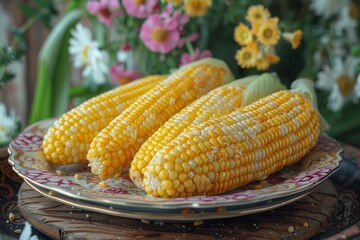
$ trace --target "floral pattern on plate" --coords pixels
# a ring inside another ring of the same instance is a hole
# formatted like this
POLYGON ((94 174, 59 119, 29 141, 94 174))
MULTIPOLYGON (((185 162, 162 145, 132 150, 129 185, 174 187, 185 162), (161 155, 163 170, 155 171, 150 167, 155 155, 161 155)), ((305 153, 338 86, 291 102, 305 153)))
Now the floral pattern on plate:
POLYGON ((53 125, 54 119, 39 122, 25 129, 9 146, 10 154, 9 161, 17 173, 31 183, 39 187, 57 192, 71 198, 115 206, 141 207, 157 209, 165 209, 191 207, 204 208, 218 206, 241 206, 278 198, 286 197, 310 190, 319 184, 338 168, 341 157, 342 148, 338 142, 328 136, 321 136, 316 145, 298 164, 286 168, 281 171, 269 176, 267 180, 268 185, 254 191, 252 186, 260 183, 254 183, 227 193, 216 196, 199 196, 169 199, 146 196, 145 192, 134 185, 127 174, 117 179, 113 178, 106 181, 107 187, 102 189, 99 185, 100 179, 92 174, 89 168, 85 164, 62 166, 58 166, 47 162, 42 153, 42 140, 49 126, 53 125), (75 174, 81 175, 75 178, 75 174))

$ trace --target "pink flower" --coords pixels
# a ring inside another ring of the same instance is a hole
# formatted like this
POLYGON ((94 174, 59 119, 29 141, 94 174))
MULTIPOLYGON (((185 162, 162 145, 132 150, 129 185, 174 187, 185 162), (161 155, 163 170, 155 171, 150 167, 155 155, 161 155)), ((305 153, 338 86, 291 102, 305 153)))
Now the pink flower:
POLYGON ((183 27, 184 25, 189 22, 190 18, 188 15, 184 14, 183 14, 179 11, 174 11, 173 6, 170 4, 169 3, 163 11, 162 11, 161 15, 164 20, 164 24, 169 28, 174 29, 178 29, 181 33, 183 29, 183 27))
POLYGON ((122 3, 128 14, 128 15, 139 18, 145 18, 152 14, 156 9, 158 7, 157 2, 159 1, 155 0, 123 0, 122 3))
POLYGON ((87 7, 88 11, 92 14, 97 15, 100 22, 104 23, 106 26, 110 26, 114 17, 122 15, 119 4, 118 0, 93 0, 89 2, 88 1, 87 7))
POLYGON ((193 55, 191 55, 188 53, 184 53, 181 57, 181 65, 179 66, 182 66, 198 60, 201 59, 213 56, 210 50, 205 50, 201 52, 197 47, 194 51, 193 55))
POLYGON ((169 20, 165 18, 159 14, 154 14, 149 17, 143 24, 140 31, 140 38, 149 49, 154 52, 167 53, 174 49, 177 46, 180 39, 180 34, 177 28, 179 26, 176 24, 171 24, 166 20, 169 20))
POLYGON ((180 39, 179 42, 178 47, 181 48, 184 46, 185 42, 193 42, 198 40, 200 36, 201 35, 197 32, 195 32, 188 36, 180 39))
POLYGON ((122 62, 118 62, 116 63, 110 67, 109 72, 109 76, 110 80, 114 82, 123 85, 121 84, 125 84, 133 80, 135 80, 141 77, 141 75, 138 71, 129 69, 125 69, 124 65, 122 62))

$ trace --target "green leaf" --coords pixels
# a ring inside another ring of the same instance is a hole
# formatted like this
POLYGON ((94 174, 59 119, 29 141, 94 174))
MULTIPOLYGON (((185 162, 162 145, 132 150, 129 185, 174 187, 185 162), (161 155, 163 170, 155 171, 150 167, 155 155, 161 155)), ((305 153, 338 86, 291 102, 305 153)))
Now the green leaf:
POLYGON ((80 18, 83 12, 80 10, 75 10, 66 14, 56 26, 49 35, 40 52, 38 63, 38 74, 32 109, 30 115, 29 123, 33 123, 40 120, 53 117, 65 112, 68 98, 69 80, 69 68, 68 51, 69 31, 80 18))
POLYGON ((52 1, 44 0, 35 0, 36 4, 40 7, 45 7, 50 6, 48 5, 52 3, 52 1))
POLYGON ((360 55, 360 45, 356 45, 355 47, 354 45, 351 49, 351 55, 355 57, 359 57, 360 55))
POLYGON ((280 80, 276 75, 268 73, 265 73, 256 78, 251 82, 243 93, 242 106, 245 106, 250 104, 256 101, 261 98, 271 94, 277 91, 285 89, 285 85, 281 84, 280 80))
POLYGON ((305 96, 311 103, 314 109, 319 113, 320 119, 320 132, 324 132, 329 130, 330 126, 329 124, 321 114, 318 108, 317 98, 313 85, 314 85, 312 81, 308 79, 304 78, 300 79, 298 79, 294 81, 291 85, 291 89, 294 91, 298 92, 305 96))
POLYGON ((6 68, 6 66, 1 66, 0 64, 0 79, 2 79, 5 74, 6 68))
POLYGON ((85 0, 78 0, 74 1, 70 1, 70 2, 67 8, 67 12, 77 9, 78 9, 84 6, 86 2, 85 0))
POLYGON ((18 3, 18 7, 27 17, 31 18, 37 14, 38 10, 36 8, 32 7, 25 3, 20 3, 22 2, 18 3))
POLYGON ((9 81, 15 77, 15 75, 13 73, 6 71, 3 75, 1 79, 1 81, 7 82, 8 81, 9 81))
POLYGON ((57 61, 59 63, 54 70, 53 79, 54 84, 53 87, 52 103, 53 101, 52 111, 52 115, 57 116, 62 115, 67 109, 68 99, 69 95, 70 79, 70 66, 68 50, 70 34, 68 30, 64 36, 59 53, 57 61))

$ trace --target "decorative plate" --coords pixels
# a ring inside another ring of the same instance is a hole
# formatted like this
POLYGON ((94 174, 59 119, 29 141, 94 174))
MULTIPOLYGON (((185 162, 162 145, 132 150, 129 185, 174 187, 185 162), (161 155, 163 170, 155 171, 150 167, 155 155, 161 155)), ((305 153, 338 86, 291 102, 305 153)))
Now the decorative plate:
POLYGON ((342 149, 339 143, 327 136, 321 136, 316 145, 299 163, 267 177, 267 185, 260 189, 255 190, 253 186, 260 183, 254 183, 217 196, 201 196, 174 198, 172 199, 147 196, 141 189, 136 188, 127 174, 118 179, 107 179, 108 188, 99 188, 100 179, 92 174, 89 168, 85 165, 78 165, 58 166, 47 162, 42 152, 42 142, 47 129, 53 124, 54 118, 36 123, 28 127, 16 138, 12 141, 9 147, 9 161, 15 171, 28 182, 37 187, 58 193, 71 199, 75 199, 118 208, 154 212, 158 211, 162 212, 185 208, 200 210, 212 209, 218 207, 229 207, 244 208, 298 195, 309 191, 317 186, 339 167, 342 149), (79 180, 74 177, 77 172, 82 176, 79 180), (58 169, 63 174, 57 175, 58 169))
POLYGON ((60 202, 75 207, 91 211, 114 216, 122 217, 145 220, 162 221, 162 222, 171 221, 184 222, 188 221, 205 220, 221 219, 242 216, 267 211, 287 205, 298 200, 311 193, 313 190, 283 198, 278 199, 274 201, 268 201, 265 203, 254 204, 247 207, 240 208, 234 207, 222 207, 214 208, 198 211, 185 208, 181 209, 173 209, 170 211, 153 212, 137 210, 137 211, 125 208, 114 208, 95 203, 71 198, 57 193, 50 192, 43 188, 34 185, 25 179, 25 182, 31 187, 42 195, 55 201, 60 202))

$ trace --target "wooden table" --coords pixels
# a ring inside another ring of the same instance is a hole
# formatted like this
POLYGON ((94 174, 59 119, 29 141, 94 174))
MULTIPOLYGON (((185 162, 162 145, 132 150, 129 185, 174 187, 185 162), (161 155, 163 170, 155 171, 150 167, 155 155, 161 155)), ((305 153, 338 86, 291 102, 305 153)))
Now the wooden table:
MULTIPOLYGON (((0 222, 0 236, 11 236, 17 239, 20 235, 14 232, 23 228, 25 219, 34 222, 36 218, 38 222, 33 225, 46 233, 52 231, 51 236, 66 239, 77 235, 83 225, 86 230, 83 234, 93 239, 100 230, 104 236, 121 236, 126 239, 159 237, 172 239, 176 236, 181 239, 199 239, 208 238, 237 239, 245 236, 251 239, 270 237, 280 236, 286 238, 303 239, 312 236, 311 240, 326 239, 344 239, 344 235, 351 239, 355 239, 360 233, 360 151, 350 146, 344 145, 344 161, 340 168, 325 184, 320 186, 313 194, 288 206, 265 213, 242 217, 213 221, 205 221, 203 225, 195 227, 192 223, 179 223, 143 222, 139 220, 134 220, 103 215, 73 208, 56 202, 52 202, 36 193, 26 185, 22 185, 20 191, 18 192, 22 180, 12 171, 10 166, 7 162, 7 156, 0 155, 0 183, 1 187, 0 204, 1 211, 0 222), (333 191, 335 186, 337 195, 330 194, 329 197, 336 196, 337 206, 336 216, 333 215, 333 210, 327 211, 325 215, 319 216, 310 211, 315 211, 324 206, 319 197, 313 198, 314 194, 321 196, 320 190, 333 191), (305 206, 306 201, 310 201, 307 211, 301 212, 299 216, 289 214, 298 210, 300 206, 305 206), (45 212, 43 218, 36 217, 36 210, 45 212), (15 221, 8 221, 9 213, 15 213, 15 221), (80 228, 70 232, 67 226, 80 228), (289 233, 288 226, 294 226, 294 232, 289 233), (309 223, 308 229, 302 225, 305 220, 309 223), (33 204, 42 204, 44 206, 34 205, 39 207, 34 209, 33 204), (66 225, 58 226, 65 221, 66 225), (311 201, 315 201, 315 205, 311 205, 311 201), (74 214, 78 217, 69 216, 74 214), (34 200, 23 200, 29 198, 34 200), (320 221, 315 219, 321 217, 320 221), (61 215, 66 215, 65 219, 61 215), (49 230, 41 229, 45 227, 49 230), (269 226, 268 230, 265 225, 269 226)), ((40 239, 51 239, 34 230, 40 239)))
POLYGON ((49 199, 40 194, 25 183, 20 188, 18 199, 19 208, 23 215, 33 226, 52 238, 61 239, 128 239, 149 238, 172 239, 210 239, 214 238, 233 239, 308 239, 328 226, 331 221, 335 218, 338 204, 338 196, 335 187, 328 179, 310 194, 295 202, 283 207, 262 213, 227 219, 204 221, 202 225, 196 226, 198 222, 185 223, 181 222, 155 222, 117 217, 84 210, 63 204, 49 199))

